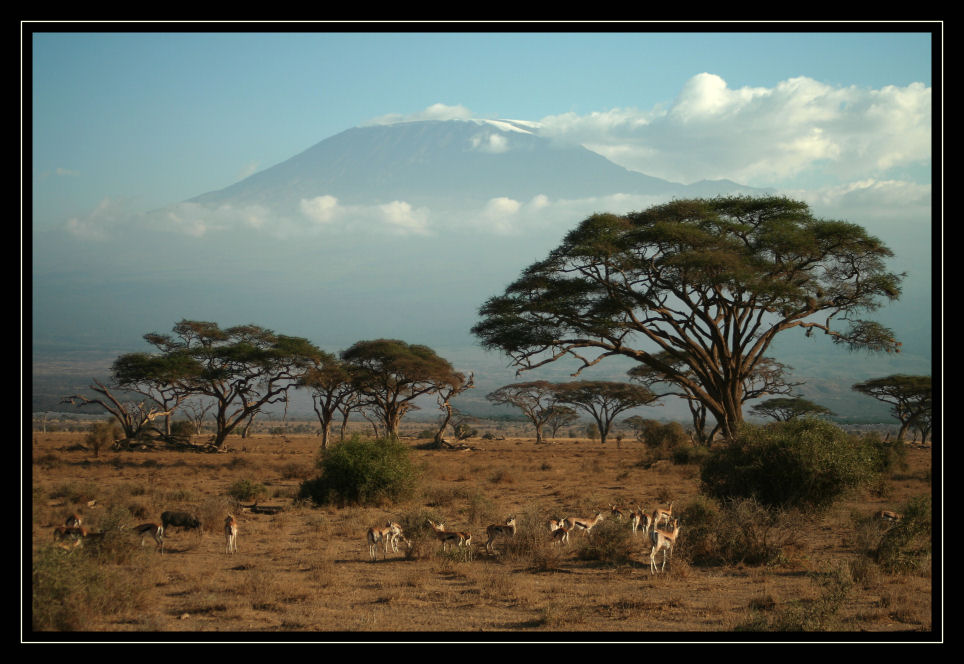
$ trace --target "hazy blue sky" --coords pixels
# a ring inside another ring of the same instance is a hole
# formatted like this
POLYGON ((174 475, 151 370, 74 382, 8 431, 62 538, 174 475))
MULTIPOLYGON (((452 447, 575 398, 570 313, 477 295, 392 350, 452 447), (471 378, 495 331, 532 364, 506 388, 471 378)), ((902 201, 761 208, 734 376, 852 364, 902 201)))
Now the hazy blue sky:
POLYGON ((91 215, 112 205, 143 212, 229 185, 256 170, 267 168, 347 128, 379 119, 438 115, 542 121, 558 134, 579 140, 625 166, 677 181, 726 176, 752 185, 828 186, 875 179, 929 185, 931 38, 928 32, 887 32, 890 24, 880 23, 880 32, 680 33, 476 33, 224 33, 56 33, 32 34, 31 143, 35 225, 46 228, 91 215), (719 162, 734 148, 720 137, 738 135, 748 151, 774 140, 801 147, 798 157, 808 165, 774 167, 763 159, 742 158, 743 170, 719 162), (893 143, 908 147, 875 154, 850 134, 859 134, 878 106, 900 115, 893 143), (828 120, 821 136, 801 133, 774 138, 773 127, 788 121, 790 107, 828 113, 863 107, 863 113, 828 120), (685 108, 714 114, 714 122, 674 134, 669 125, 685 108), (656 131, 667 144, 650 161, 656 131), (650 134, 633 132, 644 125, 653 128, 650 134), (704 151, 692 157, 691 141, 704 151), (856 160, 873 166, 851 169, 856 160))

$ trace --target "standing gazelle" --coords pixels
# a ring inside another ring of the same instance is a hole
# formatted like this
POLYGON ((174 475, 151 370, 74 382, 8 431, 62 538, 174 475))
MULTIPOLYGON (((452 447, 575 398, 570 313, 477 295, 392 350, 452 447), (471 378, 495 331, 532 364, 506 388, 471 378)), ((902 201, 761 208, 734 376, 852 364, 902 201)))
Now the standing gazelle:
POLYGON ((492 551, 491 546, 494 540, 498 537, 511 537, 515 535, 516 531, 516 518, 513 516, 506 520, 504 524, 494 524, 487 526, 486 530, 488 538, 485 545, 486 550, 491 553, 492 551))
POLYGON ((226 553, 235 553, 239 551, 237 542, 238 530, 237 522, 232 515, 228 515, 225 519, 225 523, 224 527, 226 542, 226 553))
POLYGON ((637 505, 634 510, 630 512, 630 521, 632 528, 633 535, 635 536, 640 526, 643 530, 644 534, 648 533, 651 521, 650 515, 646 514, 642 508, 637 505))
POLYGON ((369 528, 366 535, 369 546, 370 557, 373 561, 377 559, 377 545, 379 541, 384 541, 384 549, 386 557, 390 547, 397 552, 397 539, 402 536, 402 530, 400 525, 396 522, 388 521, 385 527, 375 527, 369 528))
POLYGON ((469 533, 453 531, 449 531, 445 529, 444 523, 437 524, 430 520, 428 520, 429 525, 431 526, 437 538, 442 544, 443 551, 447 550, 448 544, 455 543, 459 547, 467 546, 471 544, 471 536, 469 533))
POLYGON ((565 521, 570 525, 570 529, 581 531, 588 537, 591 531, 598 523, 604 519, 604 515, 599 511, 592 519, 584 518, 569 518, 565 521))
POLYGON ((667 509, 657 508, 653 511, 652 518, 652 527, 656 528, 662 523, 670 524, 673 517, 673 508, 674 504, 672 501, 667 509))
POLYGON ((655 574, 656 570, 656 566, 655 557, 659 550, 663 550, 663 559, 662 566, 659 571, 662 572, 665 568, 667 554, 672 552, 680 531, 679 519, 675 519, 672 524, 674 528, 670 531, 661 530, 654 527, 650 534, 651 541, 653 545, 650 555, 651 569, 651 574, 655 574))

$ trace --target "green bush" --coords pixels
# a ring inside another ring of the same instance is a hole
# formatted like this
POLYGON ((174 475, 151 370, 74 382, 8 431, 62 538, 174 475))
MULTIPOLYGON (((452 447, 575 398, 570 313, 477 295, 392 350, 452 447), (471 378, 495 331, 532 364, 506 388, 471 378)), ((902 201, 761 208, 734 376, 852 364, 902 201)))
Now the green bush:
POLYGON ((866 439, 850 435, 831 423, 815 418, 801 418, 761 426, 745 425, 733 440, 713 451, 700 467, 703 492, 722 501, 735 498, 752 498, 767 507, 811 509, 826 508, 850 489, 872 481, 879 469, 879 451, 866 439))
POLYGON ((362 440, 357 434, 351 438, 323 450, 318 463, 321 473, 319 477, 304 481, 301 485, 298 497, 319 504, 350 504, 375 505, 399 501, 412 496, 417 484, 417 471, 410 457, 409 448, 394 439, 362 440))
POLYGON ((233 483, 228 489, 228 494, 236 499, 240 501, 249 501, 259 497, 267 492, 267 489, 260 483, 253 482, 246 479, 242 479, 233 483))
POLYGON ((123 437, 123 433, 118 423, 114 420, 95 423, 91 428, 84 441, 93 451, 95 456, 99 456, 99 453, 102 448, 109 447, 117 440, 123 437))

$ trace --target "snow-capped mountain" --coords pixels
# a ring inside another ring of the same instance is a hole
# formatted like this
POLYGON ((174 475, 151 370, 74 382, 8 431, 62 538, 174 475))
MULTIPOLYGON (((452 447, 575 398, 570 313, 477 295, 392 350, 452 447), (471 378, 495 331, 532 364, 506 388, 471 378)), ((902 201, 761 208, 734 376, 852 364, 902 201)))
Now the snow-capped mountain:
POLYGON ((710 195, 748 189, 728 181, 704 182, 689 186, 630 171, 579 145, 561 145, 539 135, 538 125, 516 121, 481 121, 449 120, 413 122, 355 127, 324 140, 289 159, 223 189, 198 196, 190 202, 207 206, 232 205, 262 205, 283 214, 296 214, 301 201, 331 195, 343 204, 382 204, 401 199, 415 206, 470 208, 497 197, 524 201, 541 194, 551 200, 595 198, 618 194, 678 196, 710 195))

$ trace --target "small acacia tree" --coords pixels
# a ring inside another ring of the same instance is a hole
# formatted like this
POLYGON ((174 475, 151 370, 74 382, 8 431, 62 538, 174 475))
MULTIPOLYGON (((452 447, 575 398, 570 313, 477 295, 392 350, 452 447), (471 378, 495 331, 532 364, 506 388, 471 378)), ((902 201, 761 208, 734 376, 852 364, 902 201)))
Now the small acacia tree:
POLYGON ((595 422, 599 435, 601 444, 605 444, 613 422, 618 415, 626 411, 637 407, 651 404, 659 398, 644 386, 620 382, 594 381, 574 381, 569 383, 559 383, 553 387, 559 403, 570 405, 589 414, 595 422))
POLYGON ((778 196, 740 197, 674 201, 625 215, 595 214, 580 223, 547 258, 530 265, 503 293, 486 301, 479 311, 481 321, 472 328, 485 348, 503 351, 524 371, 570 356, 586 368, 612 356, 624 356, 652 368, 708 409, 726 438, 734 435, 742 423, 745 387, 777 335, 797 328, 809 337, 816 331, 849 348, 892 352, 900 347, 891 331, 859 315, 899 296, 903 275, 887 272, 884 261, 893 255, 883 243, 856 224, 815 218, 805 203, 778 196), (665 362, 659 353, 669 353, 680 365, 665 362))
POLYGON ((897 438, 902 441, 908 428, 915 425, 922 430, 922 434, 930 432, 932 401, 932 376, 896 374, 881 378, 872 379, 853 385, 851 389, 891 405, 891 413, 901 423, 897 438))
POLYGON ((366 405, 377 413, 388 437, 397 438, 399 425, 405 414, 417 406, 413 402, 419 397, 459 387, 465 385, 465 376, 454 369, 451 364, 427 346, 410 344, 403 341, 390 339, 380 339, 367 341, 359 341, 340 354, 350 373, 355 390, 367 401, 366 405))
POLYGON ((771 417, 777 421, 788 421, 798 417, 834 415, 831 410, 805 399, 798 397, 780 398, 770 399, 751 407, 751 411, 758 415, 771 417))
POLYGON ((486 397, 490 402, 501 405, 510 405, 520 409, 533 425, 535 429, 537 443, 544 443, 543 428, 552 418, 558 417, 559 413, 556 408, 558 399, 553 384, 547 381, 531 381, 506 385, 490 393, 486 397))
POLYGON ((69 403, 78 407, 96 406, 101 408, 114 418, 121 430, 125 439, 134 440, 141 436, 156 418, 166 416, 167 412, 149 398, 140 400, 125 400, 124 395, 107 385, 95 379, 88 388, 100 396, 93 397, 81 394, 67 396, 63 398, 63 403, 69 403))
POLYGON ((357 393, 349 368, 336 357, 328 353, 322 353, 319 360, 306 370, 299 382, 299 386, 307 388, 311 393, 313 408, 319 421, 322 441, 321 448, 325 449, 329 446, 332 423, 337 412, 341 412, 344 419, 357 402, 357 393))

